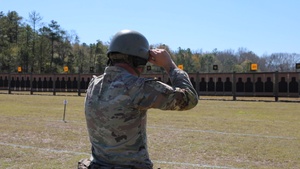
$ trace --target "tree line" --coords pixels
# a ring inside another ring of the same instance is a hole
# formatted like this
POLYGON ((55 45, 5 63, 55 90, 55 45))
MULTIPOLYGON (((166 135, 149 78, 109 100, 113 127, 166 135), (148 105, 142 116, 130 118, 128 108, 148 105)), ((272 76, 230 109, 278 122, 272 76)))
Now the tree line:
MULTIPOLYGON (((80 42, 79 36, 73 31, 64 30, 57 21, 53 20, 48 23, 42 22, 42 16, 35 11, 30 12, 27 20, 14 11, 9 11, 6 13, 0 10, 0 73, 18 72, 18 66, 24 73, 61 73, 65 71, 63 67, 68 67, 68 73, 80 73, 103 72, 107 61, 106 53, 108 48, 109 42, 103 42, 100 40, 95 40, 95 43, 88 44, 80 42)), ((179 48, 176 50, 171 50, 167 44, 151 44, 150 48, 163 48, 169 51, 177 65, 183 66, 183 69, 189 73, 204 72, 249 72, 251 63, 258 64, 258 72, 270 72, 274 71, 287 72, 296 70, 296 63, 300 63, 300 54, 292 53, 273 53, 269 55, 258 56, 253 52, 245 48, 240 48, 236 51, 230 49, 222 51, 215 49, 210 52, 204 52, 201 50, 193 51, 189 48, 185 49, 179 48)), ((161 72, 161 69, 152 65, 147 65, 147 69, 145 69, 145 73, 154 73, 161 72)))

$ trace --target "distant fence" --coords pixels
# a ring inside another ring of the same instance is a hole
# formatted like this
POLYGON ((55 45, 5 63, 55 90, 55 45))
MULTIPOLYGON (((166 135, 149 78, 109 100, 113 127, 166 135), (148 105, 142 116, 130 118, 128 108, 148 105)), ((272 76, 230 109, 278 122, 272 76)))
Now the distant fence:
POLYGON ((28 91, 32 94, 35 92, 53 92, 53 95, 56 95, 56 92, 77 92, 79 96, 85 91, 92 76, 91 74, 25 74, 21 73, 19 74, 0 74, 0 90, 8 90, 9 95, 13 91, 28 91))
MULTIPOLYGON (((194 87, 198 92, 200 96, 232 96, 234 101, 239 96, 270 97, 274 97, 277 102, 279 97, 300 97, 300 72, 275 72, 253 73, 232 73, 189 73, 190 79, 194 87)), ((31 95, 35 92, 53 92, 53 96, 58 92, 77 92, 79 96, 84 93, 93 74, 26 74, 22 73, 16 74, 10 73, 12 74, 0 74, 0 90, 7 90, 9 94, 15 91, 28 91, 31 95)), ((143 74, 144 77, 156 78, 166 83, 170 83, 168 76, 165 74, 143 74)))
POLYGON ((279 97, 300 97, 300 90, 299 92, 300 85, 300 72, 264 72, 262 73, 214 73, 194 74, 190 74, 191 81, 196 89, 201 95, 208 96, 232 96, 235 101, 237 96, 248 97, 248 96, 257 97, 274 97, 277 102, 279 97))

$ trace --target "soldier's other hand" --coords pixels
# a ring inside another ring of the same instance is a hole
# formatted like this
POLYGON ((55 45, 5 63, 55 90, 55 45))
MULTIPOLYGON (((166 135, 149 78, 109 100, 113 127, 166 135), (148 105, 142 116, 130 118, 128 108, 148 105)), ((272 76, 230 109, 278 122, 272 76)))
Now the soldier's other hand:
POLYGON ((176 67, 176 65, 171 58, 170 54, 165 50, 163 49, 151 49, 150 52, 150 56, 148 61, 153 64, 164 68, 168 73, 170 69, 176 67))

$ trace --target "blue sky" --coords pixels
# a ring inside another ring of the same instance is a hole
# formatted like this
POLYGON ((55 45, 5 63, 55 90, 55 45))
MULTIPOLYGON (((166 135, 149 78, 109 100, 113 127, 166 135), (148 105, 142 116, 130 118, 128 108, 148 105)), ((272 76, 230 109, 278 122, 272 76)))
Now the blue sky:
POLYGON ((109 42, 112 36, 118 31, 124 29, 132 29, 140 32, 146 36, 150 44, 166 44, 173 50, 177 50, 179 46, 184 49, 190 48, 193 51, 198 51, 209 52, 216 48, 221 51, 229 49, 236 51, 241 47, 249 50, 260 56, 279 52, 296 53, 300 54, 300 0, 186 0, 182 1, 176 0, 153 0, 149 1, 137 0, 75 0, 71 1, 63 0, 53 0, 49 1, 35 0, 0 0, 0 11, 6 13, 9 11, 15 11, 27 21, 30 12, 35 11, 43 17, 42 23, 49 24, 51 20, 55 20, 65 30, 69 32, 74 31, 79 35, 81 43, 94 43, 98 40, 105 42, 109 42))

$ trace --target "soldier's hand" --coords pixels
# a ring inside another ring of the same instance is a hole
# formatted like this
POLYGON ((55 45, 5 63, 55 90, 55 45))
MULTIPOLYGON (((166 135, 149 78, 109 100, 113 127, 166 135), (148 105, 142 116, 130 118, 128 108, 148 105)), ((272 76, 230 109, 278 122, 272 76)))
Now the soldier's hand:
POLYGON ((171 68, 175 68, 176 66, 176 65, 172 59, 170 55, 166 50, 162 49, 151 49, 150 52, 150 56, 148 61, 153 64, 164 68, 167 72, 169 72, 171 68))

